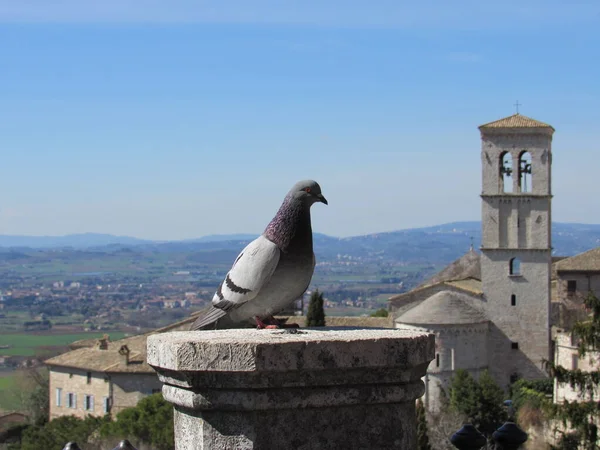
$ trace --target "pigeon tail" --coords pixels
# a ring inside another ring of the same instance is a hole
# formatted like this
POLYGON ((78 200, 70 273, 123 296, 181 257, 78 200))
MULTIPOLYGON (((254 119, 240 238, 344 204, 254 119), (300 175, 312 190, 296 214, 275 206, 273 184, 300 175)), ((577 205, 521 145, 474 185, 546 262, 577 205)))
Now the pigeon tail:
POLYGON ((201 313, 193 324, 190 328, 190 331, 201 330, 213 329, 217 329, 218 321, 228 313, 225 310, 217 308, 211 305, 201 313))
POLYGON ((240 328, 245 328, 252 327, 254 322, 249 320, 249 321, 236 322, 231 319, 227 311, 221 309, 211 305, 200 313, 195 321, 190 328, 189 331, 225 329, 240 328))

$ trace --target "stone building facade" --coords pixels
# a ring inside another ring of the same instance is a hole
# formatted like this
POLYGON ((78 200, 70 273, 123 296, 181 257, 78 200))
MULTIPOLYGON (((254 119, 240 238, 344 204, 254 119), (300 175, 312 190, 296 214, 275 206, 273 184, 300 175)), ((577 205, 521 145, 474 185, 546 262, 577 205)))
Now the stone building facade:
MULTIPOLYGON (((579 356, 577 337, 570 331, 576 322, 587 318, 589 313, 585 306, 585 299, 591 293, 600 299, 600 247, 569 258, 560 259, 554 266, 557 293, 563 301, 564 305, 561 323, 557 324, 553 330, 555 346, 554 363, 570 370, 580 370, 584 372, 598 370, 600 363, 600 352, 590 352, 583 356, 579 356)), ((573 389, 568 383, 554 383, 554 402, 561 403, 565 401, 591 400, 600 401, 600 390, 596 391, 592 397, 588 395, 582 395, 577 389, 573 389)))
POLYGON ((50 419, 68 415, 72 415, 83 418, 88 415, 101 416, 108 414, 114 416, 124 409, 135 406, 142 398, 160 390, 162 385, 158 379, 154 370, 146 362, 146 339, 148 335, 168 331, 187 330, 195 316, 150 333, 110 342, 107 338, 72 343, 73 350, 44 361, 49 369, 50 419))
POLYGON ((488 366, 486 343, 489 333, 489 321, 481 311, 470 305, 471 301, 468 295, 454 291, 443 290, 436 293, 402 315, 397 320, 398 327, 428 332, 435 334, 435 358, 430 365, 424 378, 425 392, 423 399, 426 408, 430 410, 438 410, 440 406, 441 390, 448 385, 452 376, 457 368, 465 369, 477 378, 488 366))
MULTIPOLYGON (((554 357, 555 364, 559 365, 569 370, 580 370, 585 372, 598 370, 600 362, 600 352, 591 352, 583 356, 579 356, 577 339, 570 331, 557 330, 555 334, 556 351, 554 357)), ((595 390, 591 396, 589 393, 581 393, 578 389, 574 389, 567 383, 558 383, 555 381, 553 394, 555 403, 561 403, 565 401, 600 401, 600 388, 595 390)))

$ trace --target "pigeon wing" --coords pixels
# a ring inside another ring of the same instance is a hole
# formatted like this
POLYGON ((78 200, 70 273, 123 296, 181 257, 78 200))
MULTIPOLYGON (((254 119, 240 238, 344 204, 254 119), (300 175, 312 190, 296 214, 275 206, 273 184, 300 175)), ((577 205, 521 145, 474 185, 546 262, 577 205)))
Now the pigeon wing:
POLYGON ((232 267, 218 288, 212 300, 212 305, 216 308, 226 311, 240 306, 256 297, 262 288, 270 279, 278 264, 280 257, 280 250, 277 245, 261 235, 245 247, 236 259, 232 267))

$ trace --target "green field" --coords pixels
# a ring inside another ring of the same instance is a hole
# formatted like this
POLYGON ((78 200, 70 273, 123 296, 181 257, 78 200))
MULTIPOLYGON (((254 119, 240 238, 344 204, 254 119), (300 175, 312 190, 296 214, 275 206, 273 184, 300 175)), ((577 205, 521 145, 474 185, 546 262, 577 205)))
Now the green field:
POLYGON ((10 411, 11 410, 18 410, 22 408, 22 399, 18 392, 17 385, 17 381, 20 374, 19 372, 0 372, 0 410, 10 411))
MULTIPOLYGON (((66 346, 71 343, 78 340, 98 338, 102 337, 104 333, 100 332, 90 332, 88 333, 56 334, 50 333, 26 333, 0 334, 0 346, 5 345, 10 345, 9 349, 0 349, 0 356, 34 356, 44 350, 44 348, 66 346)), ((108 332, 111 341, 117 340, 127 336, 122 332, 108 332)))

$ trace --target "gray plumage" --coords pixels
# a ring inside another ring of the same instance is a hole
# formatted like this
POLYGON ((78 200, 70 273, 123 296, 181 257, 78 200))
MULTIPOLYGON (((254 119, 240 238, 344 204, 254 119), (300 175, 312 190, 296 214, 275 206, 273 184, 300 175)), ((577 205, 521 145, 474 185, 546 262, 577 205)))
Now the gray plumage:
POLYGON ((229 272, 221 283, 213 297, 211 306, 202 311, 190 329, 194 330, 248 327, 252 324, 257 316, 261 319, 269 317, 286 308, 303 295, 310 283, 314 271, 315 261, 313 246, 310 207, 317 202, 327 203, 318 183, 312 180, 305 180, 296 183, 288 193, 278 211, 266 228, 262 235, 247 245, 238 256, 229 272))

